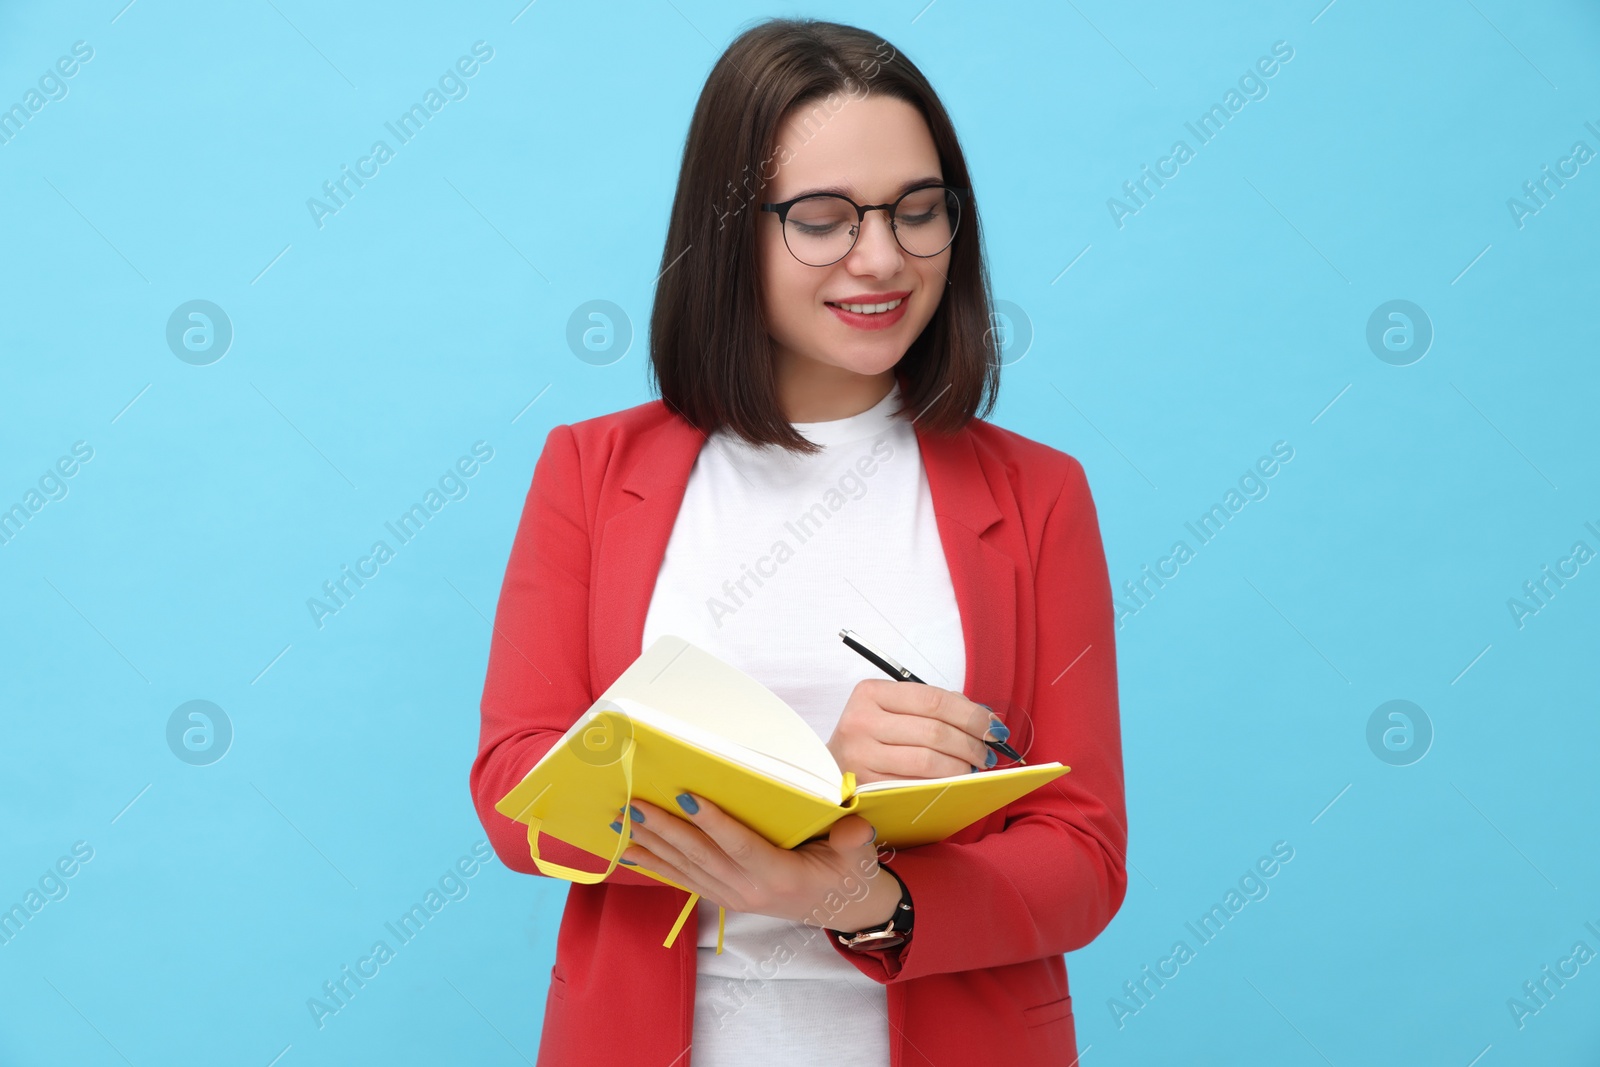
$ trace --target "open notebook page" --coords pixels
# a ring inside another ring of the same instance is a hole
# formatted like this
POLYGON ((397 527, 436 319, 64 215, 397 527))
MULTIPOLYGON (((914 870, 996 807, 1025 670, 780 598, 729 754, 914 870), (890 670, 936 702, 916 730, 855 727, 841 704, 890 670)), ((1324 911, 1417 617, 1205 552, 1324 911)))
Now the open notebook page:
POLYGON ((626 698, 612 700, 603 698, 582 720, 588 721, 607 709, 614 709, 637 721, 690 743, 706 751, 817 796, 831 803, 840 803, 843 786, 842 778, 836 774, 830 779, 822 778, 801 767, 752 749, 674 717, 662 714, 649 706, 626 698))
POLYGON ((702 732, 698 738, 677 730, 685 739, 834 802, 840 801, 844 778, 825 743, 804 719, 768 688, 744 672, 676 635, 661 635, 600 695, 631 714, 640 706, 702 732), (623 701, 631 701, 634 707, 622 708, 623 701))
POLYGON ((1024 773, 1040 767, 1058 767, 1062 765, 1057 761, 1043 764, 1020 765, 977 772, 967 772, 952 776, 916 779, 889 779, 857 784, 855 792, 859 794, 867 793, 907 786, 913 784, 920 786, 968 781, 978 774, 988 777, 1004 776, 1017 773, 1024 773))
POLYGON ((627 698, 616 699, 601 698, 565 731, 561 740, 547 750, 524 777, 531 777, 545 764, 555 761, 563 747, 583 750, 586 730, 605 712, 619 713, 730 761, 833 803, 842 802, 843 778, 823 779, 789 763, 746 748, 739 744, 627 698))

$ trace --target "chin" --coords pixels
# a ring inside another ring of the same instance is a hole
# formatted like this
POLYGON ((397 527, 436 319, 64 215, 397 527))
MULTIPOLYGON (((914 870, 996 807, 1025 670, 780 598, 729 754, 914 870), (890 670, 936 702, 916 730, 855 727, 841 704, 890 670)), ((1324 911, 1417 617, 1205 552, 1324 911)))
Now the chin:
POLYGON ((862 360, 834 363, 835 366, 863 377, 875 377, 892 370, 898 364, 904 353, 900 352, 886 359, 868 361, 862 360))
POLYGON ((910 341, 918 336, 924 327, 910 326, 903 322, 892 331, 894 337, 847 337, 842 342, 836 339, 828 348, 840 354, 839 363, 853 369, 860 368, 859 373, 874 374, 890 369, 897 364, 909 348, 910 341), (901 327, 906 327, 902 334, 901 327))

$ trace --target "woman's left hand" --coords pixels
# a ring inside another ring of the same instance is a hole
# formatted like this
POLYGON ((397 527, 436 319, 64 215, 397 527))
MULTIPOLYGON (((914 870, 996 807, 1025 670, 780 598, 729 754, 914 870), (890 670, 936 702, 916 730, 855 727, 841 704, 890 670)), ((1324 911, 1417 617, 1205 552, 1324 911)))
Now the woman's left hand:
MULTIPOLYGON (((663 876, 725 909, 800 921, 811 918, 826 929, 853 930, 888 921, 901 894, 893 876, 882 877, 871 825, 858 816, 847 816, 834 824, 825 840, 810 841, 793 849, 780 849, 703 797, 683 793, 690 803, 675 813, 635 798, 631 804, 644 819, 633 821, 630 845, 621 855, 639 867, 663 876)), ((632 816, 620 811, 618 820, 632 816)))

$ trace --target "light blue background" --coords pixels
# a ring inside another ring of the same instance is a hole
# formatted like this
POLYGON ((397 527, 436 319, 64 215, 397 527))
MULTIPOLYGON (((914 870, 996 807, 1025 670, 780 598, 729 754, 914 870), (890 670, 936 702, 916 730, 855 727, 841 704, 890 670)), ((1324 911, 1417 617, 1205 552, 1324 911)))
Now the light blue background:
POLYGON ((1280 439, 1295 458, 1118 633, 1130 838, 1128 899, 1106 933, 1068 961, 1085 1064, 1582 1064, 1600 1054, 1600 963, 1591 963, 1520 1029, 1506 1003, 1581 940, 1600 952, 1596 697, 1600 567, 1591 563, 1520 629, 1506 602, 1600 525, 1595 429, 1600 163, 1591 163, 1521 228, 1506 203, 1580 140, 1600 152, 1599 12, 1583 2, 1112 4, 823 4, 798 12, 704 1, 327 6, 292 0, 223 5, 115 1, 0 8, 0 106, 15 102, 80 39, 94 56, 0 151, 4 254, 0 259, 0 507, 15 503, 79 440, 95 454, 0 552, 3 627, 0 906, 17 901, 79 840, 95 855, 0 953, 0 1064, 522 1062, 533 1060, 565 883, 486 869, 320 1030, 305 1006, 484 836, 467 796, 491 617, 527 483, 548 428, 647 401, 645 329, 687 120, 710 64, 735 33, 765 14, 804 13, 869 27, 922 65, 955 117, 981 200, 995 288, 1034 332, 1028 352, 1012 348, 995 422, 1076 455, 1089 471, 1114 585, 1137 578, 1280 439), (457 499, 320 630, 305 605, 478 440, 495 451, 457 499), (494 59, 322 229, 305 206, 480 39, 494 59), (1295 855, 1221 934, 1119 1027, 1109 1001, 1155 962, 1279 840, 1295 855), (1420 304, 1436 331, 1430 351, 1408 367, 1381 362, 1365 342, 1368 315, 1393 298, 1420 304), (179 361, 164 340, 173 309, 195 298, 220 304, 236 332, 226 357, 206 367, 179 361), (167 748, 168 716, 194 698, 222 706, 235 734, 219 763, 190 767, 167 748), (1392 767, 1367 747, 1368 717, 1391 698, 1419 704, 1436 734, 1420 762, 1392 767), (633 346, 608 366, 578 359, 565 340, 575 308, 614 300, 632 321, 633 346), (1184 129, 1280 40, 1295 53, 1213 141, 1200 147, 1184 129), (1196 157, 1119 229, 1105 202, 1182 137, 1196 157))

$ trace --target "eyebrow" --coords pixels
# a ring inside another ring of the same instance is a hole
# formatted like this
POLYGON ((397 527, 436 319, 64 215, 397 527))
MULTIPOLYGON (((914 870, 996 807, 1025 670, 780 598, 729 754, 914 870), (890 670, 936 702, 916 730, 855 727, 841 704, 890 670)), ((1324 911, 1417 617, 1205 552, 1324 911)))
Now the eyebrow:
MULTIPOLYGON (((835 186, 817 187, 799 192, 789 199, 793 199, 805 196, 824 193, 841 195, 853 198, 854 194, 852 189, 844 184, 835 186)), ((929 175, 904 181, 895 191, 896 197, 917 186, 932 184, 943 184, 945 179, 936 175, 929 175)))

